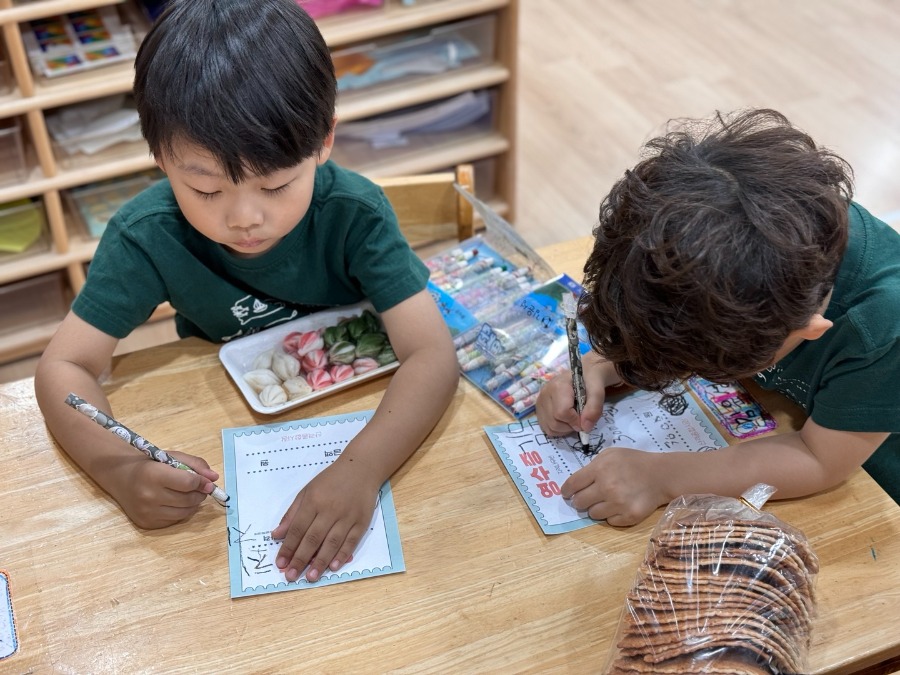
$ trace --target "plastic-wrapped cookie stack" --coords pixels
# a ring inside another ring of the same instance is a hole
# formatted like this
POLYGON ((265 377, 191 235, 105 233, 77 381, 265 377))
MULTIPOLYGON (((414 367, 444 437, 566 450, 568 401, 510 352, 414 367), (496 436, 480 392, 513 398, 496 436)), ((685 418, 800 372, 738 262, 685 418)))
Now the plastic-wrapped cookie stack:
POLYGON ((710 495, 684 496, 673 501, 652 534, 646 554, 627 598, 613 651, 605 671, 612 675, 653 675, 703 673, 722 675, 804 673, 810 641, 811 623, 816 604, 814 586, 819 564, 803 533, 758 508, 774 491, 770 486, 753 487, 741 500, 710 495))

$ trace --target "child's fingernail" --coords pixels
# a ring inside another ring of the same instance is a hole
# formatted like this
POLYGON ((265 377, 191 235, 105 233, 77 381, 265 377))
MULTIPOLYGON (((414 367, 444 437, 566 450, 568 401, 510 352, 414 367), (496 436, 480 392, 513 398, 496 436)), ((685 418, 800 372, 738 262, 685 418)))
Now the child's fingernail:
POLYGON ((329 566, 332 571, 334 571, 338 570, 340 566, 340 562, 336 559, 331 562, 330 566, 329 566))
POLYGON ((308 573, 307 575, 307 579, 312 582, 317 580, 319 576, 319 572, 315 569, 311 569, 308 573))
POLYGON ((288 561, 286 557, 282 556, 281 556, 276 559, 276 565, 279 569, 283 569, 287 564, 288 561))
POLYGON ((290 568, 285 574, 287 581, 291 582, 295 581, 299 577, 300 573, 296 568, 290 568))

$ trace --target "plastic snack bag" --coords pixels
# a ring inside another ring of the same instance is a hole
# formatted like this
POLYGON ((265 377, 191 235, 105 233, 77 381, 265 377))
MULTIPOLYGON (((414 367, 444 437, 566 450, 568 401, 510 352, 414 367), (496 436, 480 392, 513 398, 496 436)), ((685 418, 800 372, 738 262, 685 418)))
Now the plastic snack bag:
POLYGON ((651 535, 645 556, 626 599, 615 642, 604 671, 609 675, 712 673, 719 675, 805 673, 811 625, 816 605, 814 586, 819 562, 802 532, 759 510, 775 489, 762 483, 748 490, 740 500, 712 495, 687 495, 672 501, 651 535))

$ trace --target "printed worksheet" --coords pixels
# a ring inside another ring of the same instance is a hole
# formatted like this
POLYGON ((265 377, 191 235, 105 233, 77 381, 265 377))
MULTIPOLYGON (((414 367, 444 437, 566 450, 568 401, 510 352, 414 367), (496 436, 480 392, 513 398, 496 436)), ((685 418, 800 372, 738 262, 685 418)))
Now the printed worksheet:
MULTIPOLYGON (((543 434, 535 416, 502 425, 485 427, 485 431, 529 508, 546 534, 558 534, 586 527, 598 522, 571 506, 560 494, 560 487, 566 479, 593 459, 597 452, 586 454, 577 435, 551 439, 543 434)), ((711 424, 698 405, 688 394, 663 399, 660 394, 637 391, 607 401, 603 416, 590 435, 590 447, 594 450, 612 446, 627 447, 656 452, 679 451, 705 451, 727 446, 726 441, 711 424)))
POLYGON ((18 650, 18 645, 15 620, 13 612, 11 595, 8 574, 4 571, 0 569, 0 661, 14 654, 18 650))
POLYGON ((387 481, 381 488, 372 520, 351 561, 335 572, 326 571, 317 582, 308 582, 304 576, 290 583, 274 564, 281 542, 272 539, 271 534, 301 488, 336 459, 372 416, 372 410, 358 413, 239 428, 223 429, 223 441, 226 490, 230 498, 227 509, 228 548, 231 592, 231 598, 320 586, 405 571, 404 563, 390 485, 387 481))

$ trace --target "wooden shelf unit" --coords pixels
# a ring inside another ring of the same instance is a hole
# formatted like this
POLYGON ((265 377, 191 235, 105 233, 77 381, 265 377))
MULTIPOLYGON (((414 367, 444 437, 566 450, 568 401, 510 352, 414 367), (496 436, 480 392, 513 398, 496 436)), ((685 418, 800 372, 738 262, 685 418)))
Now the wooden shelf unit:
MULTIPOLYGON (((494 62, 376 89, 339 94, 337 109, 339 123, 357 120, 476 90, 494 90, 494 125, 489 132, 461 137, 458 142, 442 143, 400 156, 365 161, 362 166, 345 165, 373 177, 437 171, 460 163, 487 159, 493 161, 491 194, 483 195, 501 213, 511 220, 515 179, 515 109, 518 0, 421 0, 408 7, 399 0, 385 0, 385 8, 356 11, 321 19, 318 23, 330 47, 342 48, 480 16, 494 17, 494 62)), ((127 176, 155 166, 142 142, 126 153, 103 157, 83 166, 64 168, 54 153, 44 116, 49 109, 131 91, 134 63, 126 62, 52 79, 35 75, 30 68, 21 34, 21 22, 87 9, 119 4, 124 0, 38 0, 18 3, 11 0, 0 0, 0 25, 3 47, 11 65, 13 90, 0 96, 0 119, 18 118, 23 128, 31 163, 24 181, 0 185, 0 204, 26 198, 40 198, 50 235, 50 250, 0 261, 0 287, 53 271, 63 273, 73 297, 84 283, 85 267, 96 250, 96 241, 85 239, 68 220, 62 197, 65 190, 96 181, 127 176)), ((0 364, 40 353, 56 328, 58 316, 38 325, 14 326, 4 317, 0 331, 0 364)), ((161 307, 152 318, 172 316, 171 307, 161 307)))

